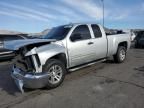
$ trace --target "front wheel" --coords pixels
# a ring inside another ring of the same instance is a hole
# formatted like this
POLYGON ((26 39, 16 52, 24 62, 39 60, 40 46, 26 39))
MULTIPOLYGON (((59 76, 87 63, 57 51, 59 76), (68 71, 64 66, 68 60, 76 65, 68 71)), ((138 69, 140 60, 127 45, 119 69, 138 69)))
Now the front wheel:
POLYGON ((47 72, 49 75, 47 85, 48 88, 54 88, 60 85, 63 81, 65 77, 66 71, 65 65, 60 61, 55 59, 52 59, 48 60, 48 61, 45 65, 43 69, 43 72, 47 72))
POLYGON ((114 56, 114 60, 116 63, 120 63, 124 62, 124 61, 126 58, 126 48, 123 46, 119 46, 117 52, 114 56))

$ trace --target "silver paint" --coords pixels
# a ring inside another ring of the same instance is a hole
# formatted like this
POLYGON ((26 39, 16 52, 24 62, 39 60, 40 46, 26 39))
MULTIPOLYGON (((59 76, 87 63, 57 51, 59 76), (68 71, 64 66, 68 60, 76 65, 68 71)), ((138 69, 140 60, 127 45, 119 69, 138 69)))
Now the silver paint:
MULTIPOLYGON (((102 37, 100 38, 95 38, 91 26, 91 24, 86 24, 88 27, 90 31, 91 35, 91 39, 78 41, 76 42, 72 42, 70 39, 70 37, 74 29, 78 26, 84 24, 73 24, 73 26, 65 38, 62 40, 54 42, 54 40, 44 39, 37 39, 16 41, 18 42, 14 41, 13 43, 7 44, 7 46, 8 48, 16 50, 22 47, 27 45, 41 43, 50 42, 52 43, 44 45, 37 47, 36 47, 27 52, 25 56, 32 56, 35 64, 36 72, 34 73, 40 73, 42 74, 37 74, 31 75, 33 74, 28 74, 24 76, 22 74, 22 77, 23 85, 30 88, 38 88, 43 87, 47 84, 48 78, 48 74, 42 72, 42 68, 45 64, 47 60, 48 60, 56 55, 61 54, 65 54, 66 56, 67 64, 66 66, 68 69, 74 66, 75 66, 89 62, 102 58, 103 58, 114 55, 117 51, 118 45, 120 42, 127 42, 128 45, 127 50, 129 49, 130 45, 130 35, 128 34, 120 34, 108 36, 106 36, 105 32, 102 26, 98 25, 99 26, 102 33, 102 37), (37 54, 39 58, 41 64, 42 65, 38 66, 35 60, 34 54, 37 54), (89 42, 93 42, 95 44, 89 45, 88 45, 89 42)), ((15 69, 14 68, 15 73, 12 73, 12 77, 13 75, 15 79, 19 81, 20 77, 16 77, 16 75, 21 76, 21 75, 17 74, 21 72, 19 72, 15 69)))

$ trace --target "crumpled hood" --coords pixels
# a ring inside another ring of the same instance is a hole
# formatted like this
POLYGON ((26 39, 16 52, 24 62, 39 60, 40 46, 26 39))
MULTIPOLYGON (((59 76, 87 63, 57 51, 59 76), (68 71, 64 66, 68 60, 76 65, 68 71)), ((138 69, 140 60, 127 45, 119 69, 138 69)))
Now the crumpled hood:
POLYGON ((4 43, 4 47, 7 49, 13 50, 17 50, 22 47, 29 45, 40 44, 45 44, 56 41, 55 39, 27 39, 23 40, 20 40, 8 41, 4 43))

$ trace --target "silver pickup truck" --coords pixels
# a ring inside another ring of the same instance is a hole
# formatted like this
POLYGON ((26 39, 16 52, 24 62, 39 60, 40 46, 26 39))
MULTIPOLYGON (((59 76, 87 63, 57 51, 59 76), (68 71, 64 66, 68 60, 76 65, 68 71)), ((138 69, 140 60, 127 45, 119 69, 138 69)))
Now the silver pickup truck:
POLYGON ((130 35, 125 33, 120 34, 116 34, 106 35, 105 31, 104 31, 103 27, 97 24, 70 24, 66 25, 55 27, 50 31, 47 35, 43 36, 43 39, 37 39, 19 40, 10 42, 6 44, 6 47, 12 50, 15 50, 16 55, 17 55, 14 60, 14 63, 12 71, 12 76, 16 82, 16 83, 21 91, 21 92, 25 92, 24 91, 23 87, 35 89, 33 88, 41 88, 43 87, 54 88, 60 85, 63 81, 65 77, 66 72, 71 71, 73 71, 82 67, 95 63, 99 61, 103 61, 107 59, 107 57, 113 56, 115 61, 115 62, 120 63, 124 61, 126 57, 127 50, 129 49, 130 45, 130 35))

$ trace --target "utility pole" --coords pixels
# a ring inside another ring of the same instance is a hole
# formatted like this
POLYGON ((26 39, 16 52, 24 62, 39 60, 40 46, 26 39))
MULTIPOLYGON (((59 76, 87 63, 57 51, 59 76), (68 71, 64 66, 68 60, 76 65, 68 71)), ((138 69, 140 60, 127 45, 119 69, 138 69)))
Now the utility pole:
POLYGON ((104 26, 104 21, 105 21, 104 19, 105 15, 104 17, 105 12, 104 14, 104 7, 105 9, 104 4, 104 0, 100 0, 102 1, 103 13, 103 28, 104 26))

